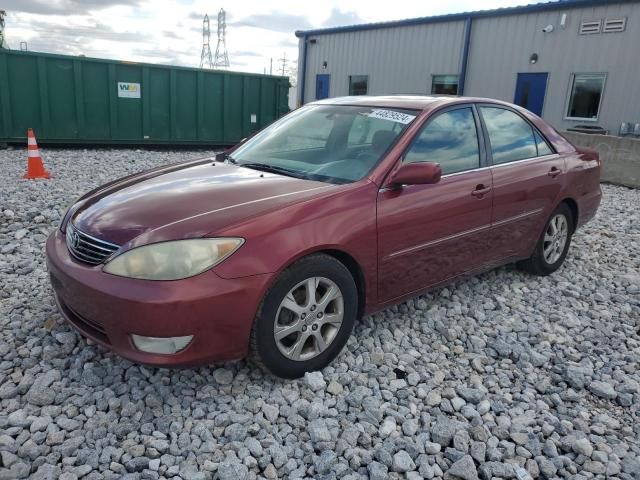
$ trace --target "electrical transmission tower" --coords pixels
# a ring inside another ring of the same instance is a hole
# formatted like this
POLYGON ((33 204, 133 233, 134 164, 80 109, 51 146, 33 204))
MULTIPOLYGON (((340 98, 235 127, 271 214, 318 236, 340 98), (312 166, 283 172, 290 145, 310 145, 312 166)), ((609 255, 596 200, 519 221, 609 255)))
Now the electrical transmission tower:
POLYGON ((281 62, 282 66, 281 68, 282 76, 285 76, 286 69, 288 61, 286 57, 286 52, 284 52, 283 55, 283 57, 279 59, 279 62, 281 62))
POLYGON ((229 57, 226 45, 226 15, 224 9, 220 9, 218 16, 218 38, 216 50, 213 64, 213 68, 221 69, 230 67, 229 57))
POLYGON ((214 68, 210 46, 210 25, 209 18, 206 13, 203 20, 203 44, 202 48, 200 64, 200 68, 214 68))
POLYGON ((2 10, 0 10, 0 49, 8 49, 8 45, 7 45, 5 37, 5 21, 6 11, 2 10))

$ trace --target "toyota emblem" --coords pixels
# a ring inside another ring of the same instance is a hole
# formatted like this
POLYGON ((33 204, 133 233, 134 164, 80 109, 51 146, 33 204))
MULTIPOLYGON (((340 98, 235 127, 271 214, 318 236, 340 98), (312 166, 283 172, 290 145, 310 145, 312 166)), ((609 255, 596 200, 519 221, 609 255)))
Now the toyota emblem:
POLYGON ((70 245, 74 250, 78 248, 80 243, 80 237, 77 231, 73 230, 71 231, 70 240, 70 245))

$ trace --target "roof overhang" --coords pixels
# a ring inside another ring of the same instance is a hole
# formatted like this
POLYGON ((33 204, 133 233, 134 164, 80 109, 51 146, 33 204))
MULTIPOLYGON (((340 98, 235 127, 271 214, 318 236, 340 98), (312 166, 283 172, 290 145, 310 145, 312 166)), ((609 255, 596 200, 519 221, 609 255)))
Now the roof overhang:
POLYGON ((343 33, 418 25, 458 21, 463 21, 469 18, 481 18, 520 14, 534 13, 557 10, 565 10, 586 7, 592 7, 635 2, 638 0, 555 0, 553 1, 512 7, 508 7, 496 9, 475 11, 407 19, 394 21, 363 24, 307 30, 299 30, 294 33, 299 38, 305 37, 338 33, 343 33))

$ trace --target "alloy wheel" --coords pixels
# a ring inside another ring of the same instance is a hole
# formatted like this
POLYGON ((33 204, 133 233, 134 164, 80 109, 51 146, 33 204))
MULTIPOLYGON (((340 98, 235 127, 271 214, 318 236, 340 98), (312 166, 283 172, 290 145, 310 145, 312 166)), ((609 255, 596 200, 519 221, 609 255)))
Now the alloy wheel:
POLYGON ((311 277, 299 283, 290 290, 281 302, 277 312, 274 324, 274 338, 279 351, 287 358, 294 361, 306 361, 319 355, 326 350, 336 337, 342 324, 344 316, 344 301, 342 292, 336 283, 325 277, 311 277))
POLYGON ((543 243, 543 253, 544 259, 547 264, 552 265, 558 261, 562 255, 568 238, 568 223, 566 217, 562 214, 557 214, 550 221, 545 232, 543 243))

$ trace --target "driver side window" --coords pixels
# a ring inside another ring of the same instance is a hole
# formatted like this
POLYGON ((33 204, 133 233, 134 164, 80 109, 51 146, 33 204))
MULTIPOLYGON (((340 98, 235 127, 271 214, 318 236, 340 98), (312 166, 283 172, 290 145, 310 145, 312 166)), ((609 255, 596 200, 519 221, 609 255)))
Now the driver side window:
POLYGON ((479 168, 480 164, 480 157, 477 130, 473 112, 470 106, 445 112, 430 120, 418 135, 414 139, 405 156, 404 161, 408 163, 419 162, 432 162, 440 164, 443 175, 479 168))

